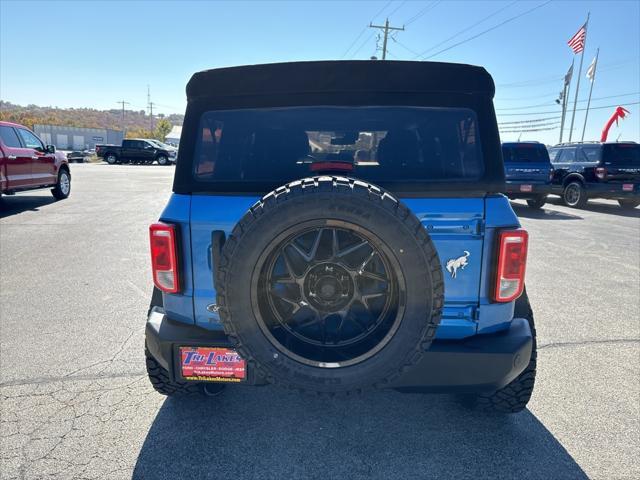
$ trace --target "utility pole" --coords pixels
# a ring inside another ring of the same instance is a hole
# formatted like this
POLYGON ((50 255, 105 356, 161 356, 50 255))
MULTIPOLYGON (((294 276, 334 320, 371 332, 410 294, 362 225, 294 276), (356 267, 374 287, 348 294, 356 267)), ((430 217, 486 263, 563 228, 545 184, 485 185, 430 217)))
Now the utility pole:
POLYGON ((126 103, 127 105, 130 103, 124 100, 120 100, 122 101, 115 102, 122 105, 122 125, 123 135, 125 131, 125 107, 126 103))
POLYGON ((153 108, 154 102, 149 102, 150 118, 150 131, 153 132, 153 108))
POLYGON ((149 112, 150 120, 150 132, 153 132, 153 102, 151 101, 150 90, 150 86, 148 83, 147 88, 147 103, 149 112))
POLYGON ((390 27, 388 18, 387 18, 384 25, 375 25, 370 23, 369 27, 372 28, 382 29, 384 31, 383 48, 382 60, 386 60, 387 46, 388 36, 390 31, 404 31, 404 24, 402 28, 394 27, 390 27))

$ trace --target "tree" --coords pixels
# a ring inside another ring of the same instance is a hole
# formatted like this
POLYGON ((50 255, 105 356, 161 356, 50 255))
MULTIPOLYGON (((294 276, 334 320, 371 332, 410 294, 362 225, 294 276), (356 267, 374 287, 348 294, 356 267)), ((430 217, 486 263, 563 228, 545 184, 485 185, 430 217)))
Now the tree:
POLYGON ((171 123, 166 119, 162 118, 157 122, 155 131, 154 132, 153 137, 162 142, 164 142, 166 137, 173 128, 171 123))

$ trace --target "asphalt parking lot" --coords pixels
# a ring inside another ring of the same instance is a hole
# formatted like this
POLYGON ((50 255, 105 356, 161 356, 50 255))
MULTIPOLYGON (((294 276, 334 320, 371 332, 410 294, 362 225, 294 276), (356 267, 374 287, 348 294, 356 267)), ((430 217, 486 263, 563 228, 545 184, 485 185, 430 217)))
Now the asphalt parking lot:
POLYGON ((515 207, 531 237, 526 285, 536 317, 539 347, 539 367, 536 391, 527 411, 511 416, 486 416, 463 409, 452 397, 382 392, 351 398, 331 399, 302 396, 275 388, 228 388, 221 397, 190 400, 168 400, 152 391, 144 370, 143 343, 144 320, 151 289, 146 226, 157 219, 170 193, 173 167, 87 165, 72 165, 72 197, 56 203, 47 190, 5 198, 0 217, 0 324, 1 478, 134 478, 138 479, 201 478, 257 479, 262 478, 441 478, 640 479, 640 209, 625 213, 614 202, 594 201, 584 210, 572 210, 555 202, 536 212, 518 203, 515 207))

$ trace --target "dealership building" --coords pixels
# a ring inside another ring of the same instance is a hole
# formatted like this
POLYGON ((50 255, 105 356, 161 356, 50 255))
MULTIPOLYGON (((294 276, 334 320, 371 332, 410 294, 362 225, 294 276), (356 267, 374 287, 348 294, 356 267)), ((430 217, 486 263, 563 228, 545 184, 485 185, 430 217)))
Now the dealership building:
POLYGON ((96 144, 113 144, 120 145, 124 137, 123 131, 118 130, 86 128, 51 125, 41 125, 35 124, 34 131, 41 139, 46 144, 51 144, 62 150, 75 150, 94 149, 96 144))

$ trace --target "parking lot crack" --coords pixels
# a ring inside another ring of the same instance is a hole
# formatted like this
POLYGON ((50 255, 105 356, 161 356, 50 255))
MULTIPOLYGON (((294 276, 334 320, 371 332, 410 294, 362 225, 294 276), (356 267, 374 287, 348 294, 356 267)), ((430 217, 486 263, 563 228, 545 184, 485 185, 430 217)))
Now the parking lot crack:
POLYGON ((624 344, 631 344, 640 343, 640 338, 623 338, 621 339, 613 339, 593 340, 589 340, 574 342, 552 342, 545 344, 538 345, 538 349, 553 348, 566 348, 590 345, 624 344))

